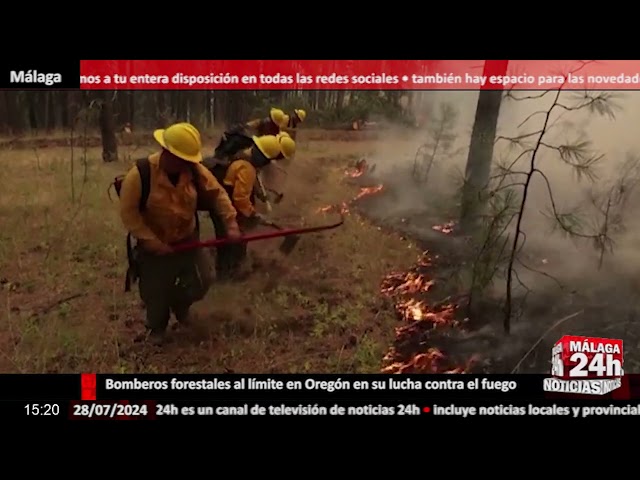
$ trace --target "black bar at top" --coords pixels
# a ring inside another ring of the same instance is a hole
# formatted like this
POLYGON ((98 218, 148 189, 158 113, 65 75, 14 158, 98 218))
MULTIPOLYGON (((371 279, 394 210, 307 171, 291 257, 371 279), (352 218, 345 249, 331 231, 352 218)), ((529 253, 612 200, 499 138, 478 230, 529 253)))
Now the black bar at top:
POLYGON ((80 86, 80 60, 67 60, 51 59, 49 60, 33 60, 7 61, 0 69, 0 89, 21 89, 25 90, 34 89, 78 89, 80 86))

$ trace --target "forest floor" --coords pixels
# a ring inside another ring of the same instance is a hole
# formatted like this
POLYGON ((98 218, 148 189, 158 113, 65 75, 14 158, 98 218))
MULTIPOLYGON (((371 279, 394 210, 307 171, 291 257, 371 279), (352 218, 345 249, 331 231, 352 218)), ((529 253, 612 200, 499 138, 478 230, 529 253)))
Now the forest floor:
MULTIPOLYGON (((0 201, 0 347, 0 372, 205 372, 272 373, 317 372, 331 373, 509 371, 525 357, 520 372, 549 372, 550 346, 564 333, 624 338, 627 363, 632 370, 640 367, 640 340, 634 329, 637 296, 620 287, 622 280, 610 283, 589 281, 583 297, 556 291, 551 298, 542 295, 531 305, 529 326, 516 326, 510 339, 500 333, 499 311, 489 305, 483 317, 466 320, 462 309, 456 307, 456 274, 463 262, 464 240, 451 229, 456 207, 448 199, 431 199, 426 207, 407 211, 399 174, 374 172, 375 164, 358 161, 415 150, 415 140, 378 141, 378 132, 301 130, 297 154, 284 179, 284 200, 274 208, 273 220, 291 227, 332 223, 340 210, 346 214, 344 226, 324 233, 305 235, 288 257, 278 253, 278 240, 251 243, 246 280, 233 284, 214 284, 207 297, 195 306, 197 317, 194 327, 184 330, 171 325, 171 342, 161 349, 142 342, 144 311, 136 292, 123 293, 126 266, 125 237, 117 212, 117 197, 110 199, 106 191, 115 176, 125 173, 134 160, 155 150, 150 134, 131 136, 120 149, 120 162, 102 163, 99 136, 77 137, 72 151, 68 134, 0 140, 0 157, 6 179, 0 201), (569 321, 529 352, 554 321, 580 311, 578 322, 569 321), (603 310, 616 317, 616 322, 603 319, 603 310)), ((205 238, 212 233, 208 220, 202 215, 205 238)), ((208 145, 214 145, 215 133, 205 136, 208 145)))
MULTIPOLYGON (((124 173, 134 160, 155 150, 147 134, 120 148, 121 162, 103 164, 98 138, 87 137, 78 142, 87 146, 73 149, 68 146, 68 136, 61 135, 0 142, 0 157, 7 181, 0 199, 0 214, 3 226, 0 243, 1 300, 0 321, 0 372, 225 372, 379 372, 385 354, 393 344, 398 320, 397 309, 380 295, 381 282, 391 272, 408 270, 420 254, 414 245, 392 233, 384 232, 356 215, 347 215, 344 226, 328 233, 306 235, 287 258, 277 252, 278 240, 250 244, 249 278, 240 284, 214 285, 206 299, 196 305, 197 321, 191 330, 172 330, 172 341, 161 350, 142 342, 144 312, 136 293, 123 293, 126 260, 123 230, 117 214, 117 197, 110 201, 106 191, 115 176, 124 173)), ((299 151, 286 179, 285 200, 274 209, 273 220, 292 226, 333 222, 337 215, 321 208, 350 201, 361 189, 345 180, 345 170, 375 148, 366 132, 309 132, 299 141, 299 151)), ((203 215, 204 236, 211 235, 211 227, 203 215)))

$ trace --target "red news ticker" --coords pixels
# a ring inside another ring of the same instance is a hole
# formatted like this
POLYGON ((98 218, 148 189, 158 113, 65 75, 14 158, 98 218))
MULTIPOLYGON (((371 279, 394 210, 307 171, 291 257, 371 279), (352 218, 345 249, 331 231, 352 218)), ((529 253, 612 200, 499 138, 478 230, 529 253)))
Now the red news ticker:
POLYGON ((416 60, 81 60, 81 89, 92 90, 368 90, 477 90, 481 89, 548 90, 640 90, 640 60, 416 60))

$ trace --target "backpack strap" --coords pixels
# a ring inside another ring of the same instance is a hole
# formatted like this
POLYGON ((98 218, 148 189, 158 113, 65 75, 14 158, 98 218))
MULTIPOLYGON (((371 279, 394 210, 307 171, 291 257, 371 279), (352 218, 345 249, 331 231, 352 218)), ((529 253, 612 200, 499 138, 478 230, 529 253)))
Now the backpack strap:
POLYGON ((196 191, 197 201, 195 216, 196 227, 196 231, 199 235, 200 231, 200 223, 198 211, 200 204, 200 198, 202 198, 201 191, 202 189, 200 185, 200 177, 197 164, 193 164, 191 167, 192 179, 193 185, 196 191))
POLYGON ((253 147, 251 153, 251 158, 250 162, 256 169, 260 169, 270 164, 271 160, 264 155, 257 147, 253 147))
MULTIPOLYGON (((144 213, 150 193, 150 175, 151 177, 150 164, 148 158, 143 158, 136 161, 136 166, 139 172, 141 180, 141 194, 139 204, 139 210, 144 213)), ((133 243, 133 239, 130 233, 128 233, 126 239, 126 249, 128 261, 128 268, 126 273, 124 291, 128 293, 131 289, 131 285, 138 280, 138 275, 135 256, 135 249, 133 243)))
POLYGON ((227 161, 217 160, 219 161, 207 163, 206 167, 212 174, 222 186, 227 171, 229 167, 233 161, 227 161))
POLYGON ((250 147, 253 143, 253 138, 244 130, 230 130, 225 132, 219 144, 216 148, 214 156, 220 160, 224 160, 234 155, 240 151, 250 147))
POLYGON ((139 172, 141 179, 141 194, 139 206, 139 210, 142 212, 146 209, 146 205, 150 194, 150 175, 151 177, 150 164, 148 158, 143 158, 136 161, 136 166, 139 172))

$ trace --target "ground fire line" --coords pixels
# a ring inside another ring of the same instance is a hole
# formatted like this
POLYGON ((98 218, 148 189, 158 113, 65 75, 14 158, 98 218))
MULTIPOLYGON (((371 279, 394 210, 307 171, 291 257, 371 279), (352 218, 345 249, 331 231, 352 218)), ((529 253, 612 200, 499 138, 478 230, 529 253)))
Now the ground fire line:
MULTIPOLYGON (((442 327, 463 328, 456 318, 456 304, 446 303, 439 305, 429 305, 426 299, 421 298, 435 286, 435 280, 429 278, 428 271, 433 265, 432 259, 428 252, 423 252, 414 267, 407 272, 392 272, 383 279, 380 294, 392 301, 396 313, 403 324, 395 329, 395 345, 389 349, 383 360, 382 373, 467 373, 477 358, 471 358, 465 366, 451 365, 444 353, 438 348, 428 345, 430 332, 442 327), (402 348, 401 345, 409 345, 417 342, 416 348, 402 348)), ((321 213, 336 212, 347 214, 351 205, 365 197, 381 192, 385 187, 381 185, 361 187, 359 193, 352 199, 339 205, 326 206, 317 210, 321 213)), ((372 171, 375 166, 370 167, 363 158, 356 163, 355 167, 345 170, 345 176, 351 178, 359 178, 372 171)), ((432 226, 433 230, 448 234, 453 233, 454 221, 445 224, 432 226)))

